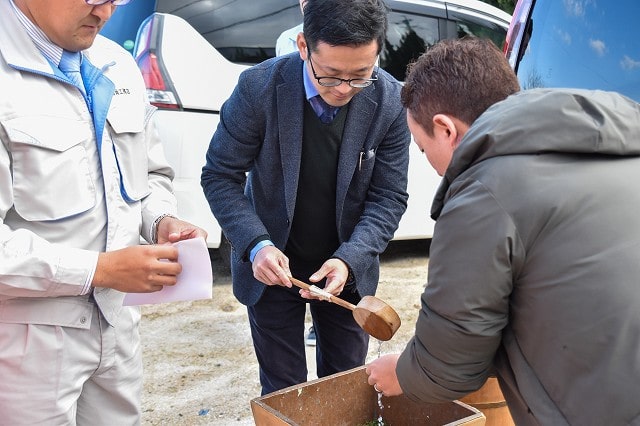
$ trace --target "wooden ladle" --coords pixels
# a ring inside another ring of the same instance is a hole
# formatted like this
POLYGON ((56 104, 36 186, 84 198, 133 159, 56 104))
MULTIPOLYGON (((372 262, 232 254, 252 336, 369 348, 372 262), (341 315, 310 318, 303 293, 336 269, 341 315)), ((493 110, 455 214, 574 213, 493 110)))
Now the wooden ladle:
POLYGON ((314 285, 310 285, 297 279, 290 277, 291 282, 298 287, 308 291, 314 295, 324 300, 334 303, 351 310, 357 323, 366 333, 375 338, 382 341, 387 341, 391 339, 401 325, 401 321, 396 311, 390 306, 381 300, 373 296, 364 296, 356 306, 327 292, 314 285))

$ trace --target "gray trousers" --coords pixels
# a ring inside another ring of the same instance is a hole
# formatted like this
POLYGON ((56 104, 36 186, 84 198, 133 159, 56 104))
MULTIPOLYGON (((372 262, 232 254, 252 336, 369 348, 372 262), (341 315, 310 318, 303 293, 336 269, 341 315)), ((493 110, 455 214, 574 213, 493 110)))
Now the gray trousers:
POLYGON ((109 325, 95 306, 92 313, 91 327, 87 329, 51 325, 0 323, 0 423, 10 425, 140 425, 140 412, 142 385, 142 360, 138 327, 141 314, 137 308, 123 308, 116 327, 109 325))

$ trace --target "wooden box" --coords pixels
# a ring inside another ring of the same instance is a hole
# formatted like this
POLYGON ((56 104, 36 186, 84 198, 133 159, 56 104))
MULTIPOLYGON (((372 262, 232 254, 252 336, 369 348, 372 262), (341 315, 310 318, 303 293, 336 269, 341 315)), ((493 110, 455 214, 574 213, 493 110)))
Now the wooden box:
MULTIPOLYGON (((368 382, 364 366, 347 371, 297 385, 251 400, 251 406, 256 426, 305 425, 330 425, 359 426, 369 424, 378 419, 380 411, 378 404, 378 395, 368 382)), ((440 404, 424 404, 414 402, 404 396, 382 398, 382 417, 386 425, 394 426, 411 425, 452 425, 481 426, 485 425, 485 417, 480 411, 473 407, 458 401, 440 404)))

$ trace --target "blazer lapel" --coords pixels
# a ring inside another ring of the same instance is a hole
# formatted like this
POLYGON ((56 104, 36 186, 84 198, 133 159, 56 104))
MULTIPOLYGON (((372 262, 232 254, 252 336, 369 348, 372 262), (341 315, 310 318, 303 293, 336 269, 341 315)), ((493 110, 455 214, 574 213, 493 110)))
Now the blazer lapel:
POLYGON ((291 60, 289 64, 283 68, 282 75, 283 82, 276 87, 278 126, 278 136, 280 143, 280 159, 283 169, 284 188, 287 211, 289 219, 293 219, 299 177, 302 149, 304 105, 305 100, 304 87, 302 79, 302 60, 291 60))
POLYGON ((371 126, 371 122, 378 107, 378 103, 370 97, 369 93, 374 89, 374 85, 370 88, 356 95, 349 103, 341 147, 338 168, 336 196, 336 211, 338 219, 343 209, 345 198, 355 171, 358 167, 360 153, 372 147, 366 146, 367 138, 367 133, 371 126))

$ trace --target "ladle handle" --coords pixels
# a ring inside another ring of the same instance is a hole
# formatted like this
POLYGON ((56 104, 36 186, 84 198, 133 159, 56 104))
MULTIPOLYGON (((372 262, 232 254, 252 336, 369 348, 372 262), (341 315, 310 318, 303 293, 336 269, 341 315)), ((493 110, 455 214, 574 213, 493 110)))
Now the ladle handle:
POLYGON ((356 306, 327 292, 319 288, 314 285, 310 285, 293 277, 289 277, 292 283, 298 287, 308 291, 324 300, 334 303, 353 311, 356 306))

